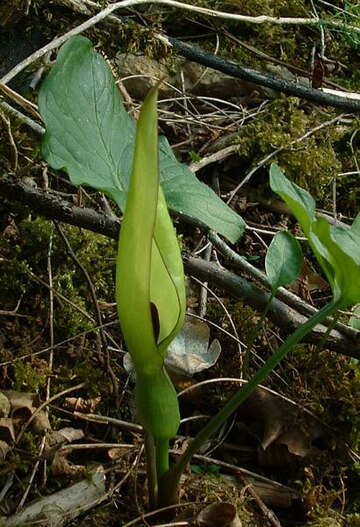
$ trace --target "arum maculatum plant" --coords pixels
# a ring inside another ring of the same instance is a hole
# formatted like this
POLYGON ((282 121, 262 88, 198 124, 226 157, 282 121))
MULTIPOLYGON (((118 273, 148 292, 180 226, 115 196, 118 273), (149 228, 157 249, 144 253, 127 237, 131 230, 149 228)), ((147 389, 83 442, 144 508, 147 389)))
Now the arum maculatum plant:
POLYGON ((142 107, 137 126, 134 157, 130 183, 118 247, 116 279, 116 298, 120 324, 136 373, 135 399, 138 418, 145 432, 150 501, 153 508, 157 505, 157 482, 169 468, 168 454, 169 442, 177 433, 180 421, 177 393, 163 365, 169 345, 181 328, 184 322, 186 304, 183 265, 176 235, 159 182, 158 142, 157 129, 157 86, 149 92, 142 107))
MULTIPOLYGON (((306 191, 288 181, 276 164, 270 167, 270 186, 287 204, 299 223, 332 288, 333 299, 297 329, 270 357, 267 361, 203 428, 173 466, 169 467, 168 449, 170 440, 176 435, 180 421, 178 402, 175 390, 164 367, 167 348, 183 325, 185 313, 185 290, 182 260, 176 236, 159 182, 159 148, 157 134, 157 87, 150 91, 143 105, 137 125, 131 176, 128 188, 128 160, 133 151, 134 124, 123 107, 120 95, 106 63, 92 48, 90 41, 82 37, 73 37, 61 49, 55 65, 42 85, 39 95, 39 108, 47 129, 42 144, 42 155, 53 168, 67 170, 72 184, 87 185, 107 193, 125 212, 118 246, 116 280, 116 297, 121 328, 136 372, 135 398, 138 418, 144 428, 150 504, 151 508, 176 502, 180 476, 195 453, 267 376, 294 346, 327 317, 360 302, 360 214, 348 230, 332 225, 324 219, 315 217, 315 202, 306 191)), ((175 211, 182 211, 225 236, 235 242, 243 232, 244 222, 213 193, 177 162, 169 146, 162 141, 160 150, 162 185, 175 211)), ((297 274, 301 260, 299 245, 288 232, 275 236, 266 259, 266 270, 271 289, 269 304, 278 288, 291 282, 297 274)))

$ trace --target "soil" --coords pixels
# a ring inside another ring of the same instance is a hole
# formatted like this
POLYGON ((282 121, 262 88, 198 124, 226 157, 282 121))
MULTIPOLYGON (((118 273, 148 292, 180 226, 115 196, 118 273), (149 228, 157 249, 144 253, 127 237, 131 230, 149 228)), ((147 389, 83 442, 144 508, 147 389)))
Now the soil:
MULTIPOLYGON (((182 479, 179 506, 171 520, 149 515, 142 436, 134 408, 134 378, 123 365, 126 348, 117 319, 114 288, 119 209, 112 201, 93 189, 72 187, 66 173, 49 167, 41 156, 41 137, 33 123, 43 126, 36 109, 38 90, 56 57, 57 49, 16 75, 0 93, 0 395, 0 481, 0 527, 34 502, 90 480, 94 471, 104 470, 104 486, 96 503, 84 507, 84 512, 46 525, 112 526, 139 525, 206 525, 195 520, 205 505, 223 501, 235 504, 242 526, 360 526, 359 464, 360 392, 358 317, 341 313, 341 326, 324 343, 320 334, 312 335, 307 343, 299 344, 194 459, 182 479), (92 222, 85 216, 91 208, 92 222)), ((172 463, 207 419, 238 389, 245 374, 250 377, 287 336, 304 304, 307 310, 324 306, 332 293, 294 218, 269 188, 269 166, 274 160, 289 178, 310 192, 316 201, 318 212, 349 225, 359 211, 359 110, 352 113, 277 91, 249 81, 233 78, 190 61, 164 44, 158 34, 175 38, 244 67, 312 90, 329 89, 344 93, 359 93, 360 5, 356 2, 259 1, 225 0, 216 3, 197 0, 190 4, 250 16, 319 18, 328 22, 323 25, 257 23, 223 19, 169 6, 146 4, 116 11, 117 20, 108 18, 83 32, 106 59, 118 82, 127 110, 135 117, 152 79, 166 73, 168 82, 159 100, 159 126, 180 161, 186 164, 245 220, 248 227, 240 240, 227 246, 189 218, 173 215, 187 271, 187 306, 190 319, 200 317, 209 328, 204 350, 217 338, 222 350, 215 364, 194 373, 185 367, 169 370, 178 392, 183 423, 172 445, 172 463), (252 268, 265 272, 265 254, 275 232, 285 228, 299 237, 305 260, 299 277, 288 289, 299 298, 290 308, 288 296, 279 298, 290 319, 271 310, 252 349, 247 372, 243 370, 245 351, 264 307, 261 294, 266 289, 252 268), (240 276, 249 283, 254 295, 247 299, 220 274, 225 269, 235 281, 240 276), (209 267, 206 276, 195 264, 201 257, 209 267), (152 77, 146 81, 127 77, 137 73, 152 77), (243 257, 239 263, 227 249, 243 257)), ((0 78, 28 56, 80 24, 104 7, 103 2, 34 0, 30 2, 5 2, 0 11, 0 78)))

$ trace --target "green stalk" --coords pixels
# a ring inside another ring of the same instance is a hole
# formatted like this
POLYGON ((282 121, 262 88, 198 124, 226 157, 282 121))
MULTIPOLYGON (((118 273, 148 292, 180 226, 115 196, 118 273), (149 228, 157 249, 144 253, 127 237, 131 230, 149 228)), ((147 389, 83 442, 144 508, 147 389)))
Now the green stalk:
POLYGON ((181 475, 190 461, 194 454, 198 452, 200 448, 220 427, 237 409, 240 405, 265 379, 268 375, 279 363, 294 346, 298 343, 319 324, 329 316, 336 312, 339 306, 339 302, 331 302, 325 306, 315 314, 302 325, 291 335, 287 339, 274 353, 258 371, 227 403, 202 429, 196 436, 174 466, 165 474, 159 484, 159 505, 164 506, 177 502, 177 491, 181 475))
POLYGON ((156 464, 158 482, 162 477, 169 469, 169 439, 155 439, 156 457, 156 464))
POLYGON ((149 497, 149 504, 151 510, 156 510, 158 503, 158 482, 156 464, 156 450, 154 438, 151 434, 145 432, 144 435, 145 453, 146 459, 147 481, 149 497))
POLYGON ((334 315, 333 320, 329 324, 326 331, 322 337, 316 348, 314 353, 319 354, 321 351, 329 335, 336 325, 341 315, 340 311, 334 315))

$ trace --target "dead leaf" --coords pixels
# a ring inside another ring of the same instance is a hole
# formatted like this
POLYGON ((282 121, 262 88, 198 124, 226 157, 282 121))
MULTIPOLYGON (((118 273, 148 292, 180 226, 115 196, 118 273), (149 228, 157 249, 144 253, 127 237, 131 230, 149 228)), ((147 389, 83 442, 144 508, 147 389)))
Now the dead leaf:
POLYGON ((329 289, 329 285, 327 281, 322 278, 318 273, 313 270, 308 260, 304 257, 303 261, 298 279, 290 286, 290 290, 301 297, 306 299, 307 295, 306 293, 310 294, 316 291, 326 291, 329 289), (304 286, 306 286, 306 292, 304 292, 304 286))
POLYGON ((61 448, 55 452, 53 460, 51 466, 51 468, 53 475, 67 475, 72 476, 84 473, 86 469, 86 467, 82 465, 73 465, 67 460, 67 456, 71 453, 71 447, 64 447, 66 448, 61 448))
POLYGON ((54 457, 55 453, 61 446, 83 439, 85 434, 82 429, 77 429, 70 427, 66 427, 62 429, 57 431, 53 431, 47 434, 43 455, 47 461, 51 461, 54 457))
POLYGON ((200 320, 192 317, 187 317, 183 328, 170 345, 165 362, 168 371, 182 374, 191 377, 195 374, 211 367, 217 362, 221 352, 221 345, 217 339, 213 340, 209 347, 210 330, 207 324, 200 320))
POLYGON ((53 445, 61 443, 62 444, 67 443, 71 443, 83 439, 85 435, 83 429, 77 429, 70 427, 66 427, 64 428, 52 433, 51 440, 53 445))
POLYGON ((11 449, 8 443, 2 440, 0 440, 0 461, 4 461, 5 459, 7 454, 10 450, 11 449))
POLYGON ((95 413, 96 410, 101 401, 101 397, 92 398, 88 399, 84 399, 81 397, 75 398, 77 397, 70 397, 65 399, 63 405, 64 409, 71 411, 76 411, 84 413, 95 413))
POLYGON ((0 418, 0 440, 7 442, 11 442, 15 440, 15 435, 13 422, 12 418, 7 417, 7 418, 3 417, 5 418, 0 418))
POLYGON ((19 419, 24 422, 28 420, 34 412, 36 408, 40 405, 40 399, 38 395, 34 393, 20 392, 12 390, 7 390, 3 392, 9 400, 11 405, 11 416, 15 418, 19 419))
POLYGON ((313 445, 314 441, 320 438, 324 438, 326 443, 330 442, 329 434, 316 419, 307 414, 301 414, 295 405, 262 388, 258 388, 239 409, 239 416, 245 417, 253 428, 254 423, 259 423, 263 426, 259 436, 258 461, 261 466, 268 466, 286 470, 292 469, 295 463, 311 454, 320 453, 313 445))
POLYGON ((323 82, 323 80, 325 73, 325 67, 323 61, 319 58, 315 63, 313 68, 312 77, 312 88, 317 89, 321 87, 323 82))
MULTIPOLYGON (((13 390, 5 390, 0 393, 0 397, 6 398, 10 407, 8 414, 11 417, 13 428, 17 429, 25 423, 35 414, 29 425, 29 429, 35 434, 39 434, 51 428, 47 413, 43 410, 35 412, 40 405, 40 399, 38 394, 33 393, 21 392, 13 390)), ((0 406, 1 404, 1 398, 0 400, 0 406)))
POLYGON ((205 508, 198 514, 197 518, 197 522, 200 527, 242 527, 240 519, 237 513, 237 509, 233 504, 225 502, 220 502, 211 504, 205 508))
POLYGON ((41 411, 36 413, 31 421, 29 425, 29 429, 35 434, 41 434, 46 431, 51 429, 51 425, 49 420, 48 415, 45 411, 41 411))
MULTIPOLYGON (((182 329, 169 346, 168 353, 165 359, 166 368, 170 376, 190 378, 195 374, 211 367, 217 362, 221 352, 221 346, 218 340, 214 339, 209 347, 210 330, 207 324, 200 320, 188 316, 182 329)), ((129 374, 133 373, 133 366, 129 353, 124 356, 123 363, 124 367, 129 374)))

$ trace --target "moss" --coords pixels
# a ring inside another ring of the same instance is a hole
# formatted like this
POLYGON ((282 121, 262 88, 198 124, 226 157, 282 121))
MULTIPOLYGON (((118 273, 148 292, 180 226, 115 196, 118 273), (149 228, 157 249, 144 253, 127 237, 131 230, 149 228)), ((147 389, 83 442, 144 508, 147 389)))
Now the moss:
POLYGON ((239 153, 243 166, 253 166, 273 151, 279 148, 283 150, 271 161, 277 161, 289 178, 309 191, 316 200, 323 199, 330 193, 329 185, 342 169, 341 158, 334 146, 342 136, 344 132, 333 127, 320 130, 304 140, 297 142, 304 134, 310 131, 318 124, 319 115, 315 112, 308 112, 300 107, 300 103, 297 99, 275 100, 262 119, 257 120, 241 128, 236 142, 239 146, 239 153))
POLYGON ((41 390, 45 388, 47 376, 43 371, 38 372, 36 368, 33 363, 19 361, 15 362, 13 367, 14 371, 14 380, 13 389, 19 391, 27 391, 33 393, 40 393, 41 390))

